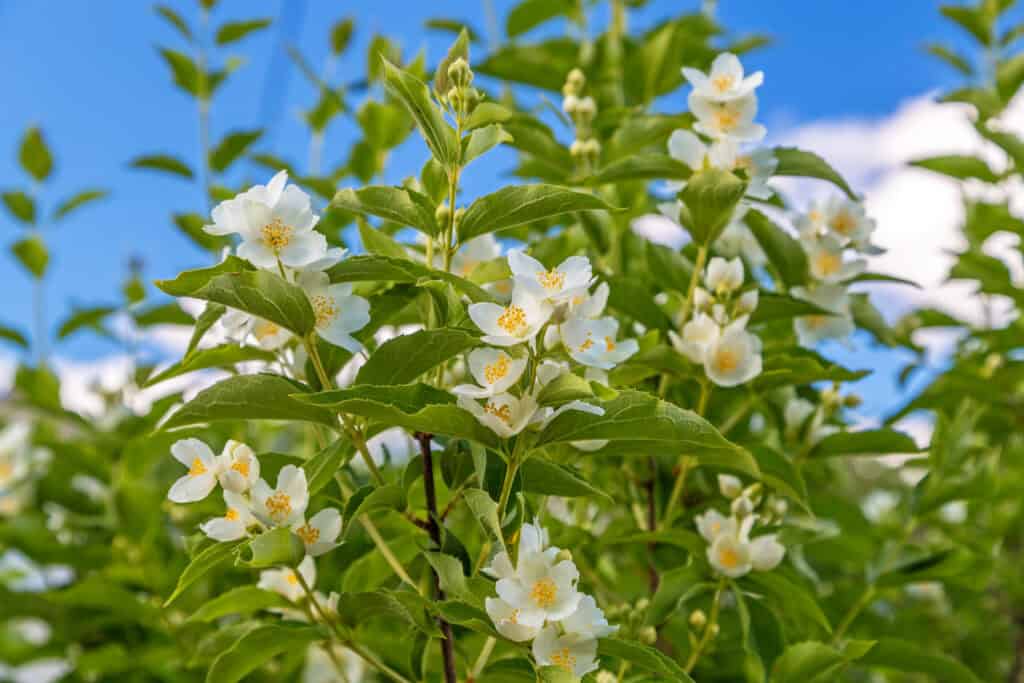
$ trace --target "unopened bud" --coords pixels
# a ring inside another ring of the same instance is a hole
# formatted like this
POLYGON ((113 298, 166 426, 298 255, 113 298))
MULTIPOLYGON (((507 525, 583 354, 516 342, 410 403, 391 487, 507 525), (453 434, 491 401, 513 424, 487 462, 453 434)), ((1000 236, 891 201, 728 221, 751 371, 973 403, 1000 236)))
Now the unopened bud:
POLYGON ((584 152, 585 156, 596 159, 600 155, 601 149, 601 145, 598 140, 593 138, 584 141, 584 152))
POLYGON ((461 207, 455 210, 454 217, 454 222, 457 226, 461 222, 466 212, 466 209, 461 207))
POLYGON ((859 395, 855 394, 847 394, 843 399, 843 406, 850 408, 855 408, 859 407, 863 403, 862 399, 859 395))
POLYGON ((465 58, 459 57, 448 66, 447 73, 449 78, 456 86, 461 88, 469 85, 472 81, 473 77, 473 73, 465 58))
POLYGON ((561 562, 566 561, 573 562, 573 557, 571 551, 567 549, 563 549, 556 555, 556 562, 561 562))
POLYGON ((576 114, 579 103, 579 98, 574 94, 568 94, 563 99, 562 108, 565 113, 573 117, 576 114))
POLYGON ((583 73, 579 68, 573 68, 568 75, 563 90, 563 94, 578 94, 584 88, 586 81, 585 75, 583 73))
POLYGON ((770 508, 775 515, 780 518, 784 518, 788 511, 788 502, 782 498, 774 498, 771 503, 770 508))
POLYGON ((720 632, 720 627, 718 623, 710 625, 710 633, 713 638, 718 636, 720 632))
POLYGON ((635 609, 641 612, 645 610, 649 607, 650 603, 649 599, 645 598, 640 598, 635 605, 635 609))
POLYGON ((448 91, 446 95, 446 99, 451 103, 452 107, 457 108, 461 99, 461 92, 459 88, 453 85, 448 91))
POLYGON ((823 390, 821 393, 821 399, 823 403, 833 408, 839 405, 840 399, 837 389, 833 387, 823 390))
POLYGON ((990 378, 1003 364, 1003 359, 999 354, 993 353, 986 357, 982 373, 983 377, 990 378))
POLYGON ((648 645, 653 645, 657 640, 657 630, 652 626, 646 626, 639 630, 638 637, 641 643, 648 645))
POLYGON ((593 118, 596 113, 596 104, 592 97, 588 96, 579 99, 576 110, 578 116, 582 119, 589 122, 593 118))
POLYGON ((694 628, 701 631, 707 623, 707 616, 703 610, 698 609, 691 612, 689 619, 689 624, 694 628))
POLYGON ((719 489, 723 496, 730 499, 734 499, 742 493, 743 485, 739 478, 731 475, 719 474, 718 479, 719 489))
POLYGON ((468 113, 473 111, 483 98, 483 94, 475 88, 467 88, 464 94, 466 112, 468 113))
POLYGON ((446 226, 449 224, 451 217, 451 211, 447 204, 443 204, 438 206, 435 212, 435 218, 438 224, 442 226, 446 226))
POLYGON ((609 671, 605 670, 600 670, 597 674, 595 679, 597 683, 617 683, 618 677, 613 673, 609 671))
POLYGON ((732 514, 739 519, 744 519, 750 515, 753 511, 753 504, 750 499, 744 496, 741 496, 733 500, 731 507, 732 514))
POLYGON ((585 145, 584 141, 578 140, 574 140, 571 144, 569 149, 570 155, 574 158, 582 158, 585 154, 585 145))

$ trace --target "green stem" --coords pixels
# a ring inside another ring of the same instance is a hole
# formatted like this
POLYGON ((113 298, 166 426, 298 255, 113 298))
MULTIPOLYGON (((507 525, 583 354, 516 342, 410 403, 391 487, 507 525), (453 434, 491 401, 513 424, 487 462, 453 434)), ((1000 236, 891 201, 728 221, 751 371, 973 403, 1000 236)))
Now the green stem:
POLYGON ((694 265, 683 306, 681 310, 680 319, 684 325, 688 318, 692 308, 695 292, 705 265, 708 249, 706 245, 701 245, 698 250, 697 256, 694 265))
POLYGON ((714 636, 720 611, 721 597, 723 592, 727 585, 727 579, 723 576, 719 581, 712 603, 710 616, 705 628, 697 645, 691 653, 684 667, 685 672, 689 674, 693 670, 710 641, 714 636))
POLYGON ((833 644, 838 644, 842 639, 849 628, 861 612, 871 603, 875 596, 875 587, 872 585, 868 585, 857 601, 852 605, 843 617, 834 632, 832 640, 833 644))
POLYGON ((488 662, 496 643, 496 638, 490 635, 486 640, 472 669, 469 680, 472 681, 479 679, 488 662))

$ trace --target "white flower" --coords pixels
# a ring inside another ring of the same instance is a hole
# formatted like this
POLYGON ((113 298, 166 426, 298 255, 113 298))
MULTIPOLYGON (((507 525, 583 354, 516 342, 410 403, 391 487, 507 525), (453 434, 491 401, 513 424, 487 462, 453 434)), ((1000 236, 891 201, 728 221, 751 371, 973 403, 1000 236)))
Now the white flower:
POLYGON ((498 596, 514 609, 520 609, 522 616, 529 616, 533 624, 536 613, 541 613, 543 620, 556 621, 569 617, 577 608, 582 597, 575 587, 580 574, 571 559, 557 561, 561 551, 558 547, 548 547, 547 531, 538 525, 524 524, 521 530, 517 562, 513 570, 507 551, 503 551, 497 554, 485 572, 498 579, 496 586, 498 596))
POLYGON ((706 287, 719 295, 730 293, 742 286, 744 278, 744 270, 742 261, 738 257, 729 260, 719 257, 712 257, 706 269, 704 279, 706 287))
POLYGON ((514 358, 505 351, 491 348, 480 348, 472 351, 468 356, 469 369, 479 386, 471 385, 460 385, 453 388, 454 393, 476 398, 484 398, 505 392, 519 380, 527 365, 527 358, 514 358))
POLYGON ((305 522, 298 522, 293 525, 292 530, 304 543, 306 552, 309 556, 316 557, 325 553, 336 547, 335 542, 342 530, 342 517, 338 510, 333 508, 325 508, 305 522))
POLYGON ((775 534, 768 534, 753 539, 750 543, 750 558, 753 569, 757 571, 770 571, 776 568, 781 562, 785 554, 785 547, 779 543, 775 534))
POLYGON ((793 323, 800 345, 808 348, 813 347, 819 342, 825 339, 846 340, 855 330, 855 325, 852 319, 848 294, 844 286, 823 284, 810 289, 795 286, 790 293, 796 298, 806 300, 835 315, 824 314, 798 317, 793 323))
POLYGON ((735 535, 737 531, 737 525, 736 520, 731 517, 725 517, 715 509, 711 508, 695 518, 696 524, 699 532, 709 543, 713 543, 718 536, 722 534, 728 534, 735 535))
POLYGON ((850 244, 858 248, 866 247, 870 238, 876 227, 875 221, 867 216, 865 207, 859 202, 837 197, 830 202, 828 220, 827 224, 830 231, 841 243, 850 244))
POLYGON ((594 598, 589 595, 584 595, 581 599, 576 611, 560 622, 564 632, 592 638, 600 638, 610 636, 618 631, 620 627, 610 625, 605 616, 604 612, 598 607, 594 598))
POLYGON ((248 445, 230 439, 225 445, 219 458, 220 464, 218 478, 221 485, 225 490, 237 493, 242 493, 248 490, 259 479, 260 469, 260 464, 253 451, 248 445))
POLYGON ((741 216, 738 220, 735 216, 722 232, 714 243, 714 247, 717 252, 731 258, 739 256, 753 267, 759 267, 767 263, 767 257, 760 244, 748 226, 743 221, 741 216))
POLYGON ((501 245, 491 232, 484 235, 471 239, 464 243, 453 257, 451 263, 451 272, 465 278, 469 277, 478 266, 501 256, 501 245))
POLYGON ((757 112, 757 100, 753 94, 726 101, 713 101, 699 95, 695 91, 690 94, 688 102, 691 110, 697 119, 693 126, 694 130, 713 139, 729 138, 738 142, 758 142, 766 136, 766 130, 762 124, 753 123, 757 112))
POLYGON ((778 169, 778 162, 771 148, 761 148, 748 153, 738 153, 733 160, 732 171, 742 170, 746 173, 748 184, 745 194, 750 197, 763 200, 770 199, 773 194, 773 190, 766 183, 778 169))
POLYGON ((312 272, 300 279, 300 284, 306 292, 315 316, 316 331, 322 338, 353 353, 358 353, 362 348, 362 344, 351 335, 366 326, 370 320, 370 306, 367 300, 352 293, 352 283, 330 284, 326 273, 312 272))
POLYGON ((305 597, 305 592, 299 580, 299 575, 311 589, 316 582, 316 568, 313 558, 307 555, 298 566, 298 576, 295 570, 288 568, 266 570, 262 571, 257 585, 260 589, 277 593, 294 603, 298 602, 305 597))
POLYGON ((475 324, 485 333, 482 338, 484 342, 496 346, 511 346, 525 342, 532 342, 541 328, 551 316, 552 306, 539 299, 532 296, 524 289, 518 286, 513 290, 512 300, 506 307, 490 302, 482 302, 471 304, 468 308, 468 314, 475 324))
POLYGON ((559 327, 564 346, 572 358, 583 365, 608 370, 635 354, 639 350, 638 342, 632 338, 617 343, 618 320, 610 317, 593 320, 582 318, 572 318, 559 327))
POLYGON ((366 665, 362 659, 349 649, 339 645, 327 645, 313 644, 307 649, 306 660, 300 683, 338 683, 338 673, 334 661, 340 661, 344 668, 344 680, 356 683, 364 680, 366 673, 366 665), (328 653, 327 647, 331 648, 333 655, 328 653))
POLYGON ((722 101, 739 98, 749 95, 763 83, 763 72, 759 71, 745 77, 743 66, 737 56, 731 53, 721 53, 713 61, 710 71, 706 74, 694 68, 682 67, 682 74, 691 83, 694 92, 709 99, 722 101))
POLYGON ((682 336, 673 331, 669 331, 669 338, 675 349, 694 363, 702 364, 705 360, 708 348, 717 341, 721 333, 721 329, 715 320, 705 313, 698 313, 694 318, 683 326, 682 336))
POLYGON ((176 441, 171 447, 171 455, 188 468, 188 473, 177 480, 168 492, 168 499, 176 503, 185 503, 198 501, 207 497, 217 484, 223 465, 206 443, 195 438, 176 441))
MULTIPOLYGON (((398 427, 392 427, 376 434, 367 441, 367 449, 376 465, 382 466, 388 464, 395 466, 401 466, 408 462, 414 451, 419 452, 413 439, 405 429, 398 427)), ((363 458, 355 458, 350 461, 350 466, 359 471, 365 471, 367 467, 363 458)))
POLYGON ((532 651, 535 660, 539 666, 554 666, 572 674, 577 679, 598 668, 597 659, 597 640, 574 634, 559 635, 558 626, 550 625, 543 628, 533 642, 532 651))
POLYGON ((846 260, 844 256, 844 248, 840 242, 830 235, 811 243, 807 248, 810 273, 816 280, 832 284, 844 282, 862 273, 866 268, 866 261, 862 259, 846 260))
POLYGON ((536 637, 544 623, 544 614, 538 610, 525 610, 514 607, 500 598, 487 597, 485 601, 485 609, 492 620, 497 631, 504 637, 515 642, 523 642, 528 641, 536 637))
POLYGON ((13 422, 5 427, 0 434, 0 492, 6 491, 23 478, 29 472, 31 456, 29 438, 31 428, 27 422, 13 422))
POLYGON ((222 316, 220 323, 230 338, 243 342, 248 341, 251 336, 259 347, 266 350, 275 350, 283 346, 292 336, 288 330, 276 324, 241 311, 230 309, 222 316))
POLYGON ((562 303, 586 290, 593 281, 590 260, 582 256, 571 256, 553 269, 548 269, 538 261, 519 250, 511 250, 508 255, 508 263, 513 275, 515 285, 534 298, 552 304, 562 303))
POLYGON ((318 219, 311 209, 310 197, 296 186, 287 184, 287 171, 280 171, 266 186, 257 185, 240 195, 220 203, 212 212, 213 224, 204 227, 205 232, 215 235, 226 235, 234 233, 241 235, 242 241, 237 250, 238 256, 261 268, 276 269, 279 262, 294 269, 322 259, 327 251, 326 238, 313 230, 318 219))
POLYGON ((279 526, 291 526, 302 521, 309 499, 307 484, 304 470, 293 465, 287 465, 279 472, 276 488, 272 489, 263 479, 259 479, 252 488, 253 511, 259 520, 265 524, 279 526))
POLYGON ((759 338, 743 329, 740 323, 745 322, 741 320, 726 327, 718 338, 707 347, 704 364, 706 374, 717 386, 732 387, 749 381, 762 372, 761 343, 759 338))
POLYGON ((724 533, 717 536, 708 549, 708 559, 713 568, 720 573, 731 578, 738 578, 748 573, 752 569, 750 544, 746 542, 737 534, 724 533))
POLYGON ((226 489, 223 493, 226 509, 223 516, 211 519, 200 525, 200 529, 211 539, 221 542, 233 541, 246 537, 250 527, 256 524, 256 520, 249 507, 249 502, 241 495, 226 489))
POLYGON ((538 407, 534 397, 526 396, 521 399, 507 393, 491 396, 482 407, 478 401, 464 395, 458 396, 458 406, 474 415, 481 424, 489 428, 502 438, 509 438, 518 434, 528 426, 537 411, 538 407))
POLYGON ((722 495, 730 499, 736 498, 743 492, 743 486, 742 482, 739 478, 732 475, 722 474, 718 474, 718 481, 719 489, 722 495))

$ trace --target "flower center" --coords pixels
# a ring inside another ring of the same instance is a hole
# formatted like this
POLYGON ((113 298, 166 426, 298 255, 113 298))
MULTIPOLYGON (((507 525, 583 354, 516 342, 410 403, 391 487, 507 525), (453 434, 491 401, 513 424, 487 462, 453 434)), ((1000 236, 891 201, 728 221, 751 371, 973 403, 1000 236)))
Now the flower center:
POLYGON ((577 658, 573 655, 572 655, 568 647, 564 647, 551 655, 552 664, 557 667, 568 672, 573 672, 577 658))
POLYGON ((292 511, 290 496, 282 492, 277 492, 266 499, 265 506, 272 518, 277 520, 288 516, 292 511))
POLYGON ((236 460, 231 464, 231 469, 237 472, 242 476, 248 478, 250 473, 250 463, 246 460, 236 460))
POLYGON ((743 170, 749 173, 753 171, 753 160, 751 156, 747 155, 738 156, 735 161, 734 168, 743 170))
POLYGON ((717 128, 723 131, 729 131, 736 127, 739 121, 739 117, 737 113, 724 108, 723 108, 716 111, 714 115, 714 121, 717 128))
POLYGON ((734 77, 730 75, 723 75, 712 79, 712 83, 716 90, 722 93, 726 92, 731 89, 735 81, 734 77))
POLYGON ((511 613, 507 619, 508 622, 512 624, 518 624, 518 620, 520 612, 520 609, 513 609, 512 613, 511 613))
POLYGON ((535 582, 531 588, 530 597, 537 606, 543 609, 550 607, 556 602, 557 596, 557 587, 554 581, 549 577, 545 577, 535 582))
POLYGON ((561 289, 565 281, 565 274, 555 270, 543 272, 537 274, 537 280, 546 290, 556 290, 561 289))
POLYGON ((832 227, 834 231, 844 236, 849 234, 854 230, 856 223, 851 215, 844 211, 836 215, 832 221, 832 227))
POLYGON ((287 575, 285 576, 285 580, 288 584, 293 586, 299 584, 298 579, 294 571, 289 571, 287 575))
POLYGON ((816 263, 818 271, 823 275, 828 276, 836 273, 840 269, 842 261, 840 255, 829 252, 822 252, 817 256, 816 263))
POLYGON ((715 365, 720 372, 732 372, 739 366, 739 357, 732 349, 720 349, 715 356, 715 365))
POLYGON ((519 306, 513 304, 505 308, 502 314, 498 317, 497 322, 498 326, 512 336, 518 336, 524 333, 527 327, 526 316, 525 311, 519 306))
POLYGON ((267 322, 257 323, 254 329, 254 333, 257 338, 261 340, 277 335, 280 331, 280 327, 273 323, 267 322))
POLYGON ((511 409, 508 404, 497 406, 492 403, 487 403, 484 408, 485 412, 495 416, 504 422, 509 423, 511 419, 511 409))
POLYGON ((233 508, 228 508, 224 514, 224 518, 229 521, 235 521, 239 519, 239 514, 237 510, 233 508))
POLYGON ((617 346, 613 338, 607 335, 604 339, 606 348, 606 352, 611 352, 615 350, 617 346))
POLYGON ((14 469, 13 464, 7 461, 2 461, 4 462, 0 462, 0 480, 6 480, 12 476, 14 469))
POLYGON ((276 218, 262 228, 262 240, 265 245, 275 252, 278 252, 290 243, 293 230, 290 226, 284 225, 280 219, 276 218))
POLYGON ((827 321, 828 316, 820 315, 814 315, 810 316, 807 316, 806 322, 808 327, 812 329, 818 329, 824 326, 827 321))
POLYGON ((306 545, 310 545, 317 542, 320 536, 320 530, 307 523, 296 529, 295 532, 306 545))
POLYGON ((202 475, 207 473, 208 469, 199 457, 195 457, 191 464, 188 474, 193 477, 202 475))
POLYGON ((484 373, 485 379, 488 384, 493 384, 507 375, 509 368, 509 360, 508 356, 502 355, 492 364, 486 365, 484 369, 484 373))
POLYGON ((719 561, 722 566, 729 569, 733 569, 739 565, 740 559, 739 555, 736 550, 730 547, 726 547, 719 552, 719 561))
POLYGON ((339 314, 339 310, 334 299, 325 295, 314 295, 311 300, 315 315, 317 328, 322 328, 330 324, 339 314))
POLYGON ((578 347, 578 352, 582 353, 588 350, 593 347, 593 341, 591 337, 591 333, 588 332, 588 336, 578 347))

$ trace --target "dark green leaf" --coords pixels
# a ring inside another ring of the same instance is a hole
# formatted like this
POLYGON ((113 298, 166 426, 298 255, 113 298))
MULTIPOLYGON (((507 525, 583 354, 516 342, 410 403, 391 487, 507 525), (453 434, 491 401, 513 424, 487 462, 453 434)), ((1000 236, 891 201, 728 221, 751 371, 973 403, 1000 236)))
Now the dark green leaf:
POLYGON ((416 380, 424 373, 444 362, 478 345, 480 340, 474 335, 459 329, 441 328, 417 331, 411 334, 397 336, 378 347, 357 373, 356 384, 386 385, 407 384, 416 380))
POLYGON ((539 184, 508 186, 476 200, 470 205, 458 226, 460 243, 478 236, 577 211, 598 210, 613 210, 605 202, 593 195, 558 186, 539 184))
POLYGON ((23 169, 28 173, 38 182, 43 182, 49 177, 53 169, 53 160, 49 149, 43 137, 41 130, 36 126, 28 129, 22 139, 19 151, 19 161, 23 169))
POLYGON ((857 197, 844 179, 823 159, 815 153, 794 148, 776 147, 773 153, 779 164, 775 172, 775 176, 791 176, 815 178, 831 182, 844 192, 852 199, 856 201, 857 197))
POLYGON ((332 199, 331 206, 367 216, 372 215, 403 225, 415 228, 430 236, 438 236, 439 230, 435 217, 435 208, 429 198, 415 191, 402 187, 380 186, 370 186, 355 190, 351 189, 340 189, 332 199))
POLYGON ((216 41, 218 45, 225 45, 239 41, 251 33, 261 30, 269 26, 273 21, 268 18, 242 21, 227 22, 220 27, 216 34, 216 41))
POLYGON ((72 212, 84 205, 104 198, 108 196, 109 192, 105 190, 84 190, 74 195, 60 203, 55 210, 54 215, 54 220, 60 220, 72 212))
POLYGON ((223 172, 229 168, 233 162, 245 153, 247 149, 263 135, 263 129, 237 131, 227 134, 210 153, 210 167, 217 172, 223 172))
POLYGON ((131 163, 131 167, 146 169, 157 170, 177 175, 187 179, 193 179, 193 172, 184 162, 170 155, 145 155, 135 158, 131 163))

